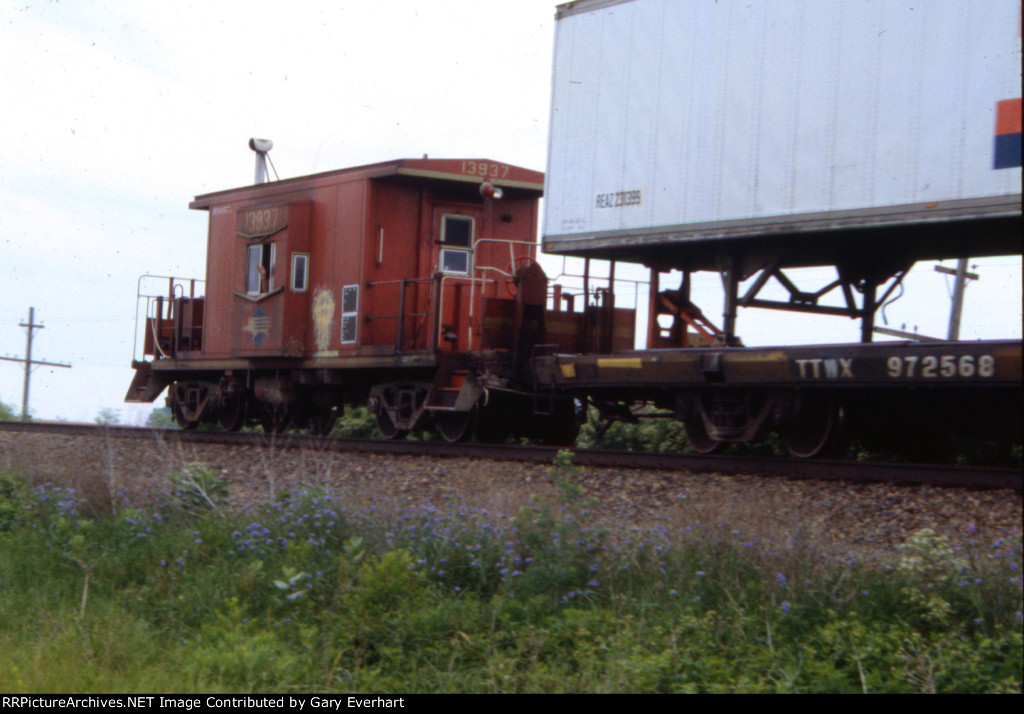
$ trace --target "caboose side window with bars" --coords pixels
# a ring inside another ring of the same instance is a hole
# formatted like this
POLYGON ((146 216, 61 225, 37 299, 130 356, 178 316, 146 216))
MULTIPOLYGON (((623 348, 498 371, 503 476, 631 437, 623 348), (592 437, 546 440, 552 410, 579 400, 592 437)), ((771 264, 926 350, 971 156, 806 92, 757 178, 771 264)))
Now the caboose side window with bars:
POLYGON ((256 295, 269 292, 274 288, 275 243, 263 243, 248 246, 247 253, 246 293, 250 295, 256 295))
POLYGON ((357 342, 358 324, 358 305, 359 285, 349 285, 342 288, 342 308, 341 331, 341 344, 353 344, 357 342))

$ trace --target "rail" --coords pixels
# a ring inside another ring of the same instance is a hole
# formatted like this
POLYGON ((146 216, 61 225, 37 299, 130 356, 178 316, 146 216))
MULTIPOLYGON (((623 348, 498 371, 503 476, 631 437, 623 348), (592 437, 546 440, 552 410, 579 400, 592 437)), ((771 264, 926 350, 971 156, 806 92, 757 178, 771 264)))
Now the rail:
MULTIPOLYGON (((573 464, 595 467, 645 471, 663 470, 679 481, 706 474, 781 477, 792 479, 854 483, 880 482, 906 486, 925 485, 975 489, 1005 489, 1020 492, 1023 484, 1019 467, 979 466, 806 459, 723 454, 711 455, 577 449, 573 455, 573 464)), ((551 464, 561 447, 473 443, 454 444, 420 441, 324 438, 304 435, 192 431, 38 421, 20 422, 0 422, 0 432, 34 433, 109 439, 166 440, 194 444, 218 444, 257 449, 269 444, 281 449, 310 449, 319 454, 334 451, 346 453, 358 452, 393 455, 448 456, 551 464)))

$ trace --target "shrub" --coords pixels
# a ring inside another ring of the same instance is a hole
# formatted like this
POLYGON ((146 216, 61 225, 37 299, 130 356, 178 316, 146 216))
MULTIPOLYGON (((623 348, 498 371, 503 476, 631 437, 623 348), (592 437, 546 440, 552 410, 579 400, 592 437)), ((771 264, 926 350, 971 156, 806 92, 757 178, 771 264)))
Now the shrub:
POLYGON ((3 402, 0 402, 0 421, 12 421, 17 420, 19 416, 13 407, 3 402))
POLYGON ((181 470, 170 475, 170 485, 168 495, 168 504, 171 508, 192 516, 204 516, 212 513, 222 515, 226 503, 228 492, 227 485, 216 472, 199 463, 189 463, 181 470))

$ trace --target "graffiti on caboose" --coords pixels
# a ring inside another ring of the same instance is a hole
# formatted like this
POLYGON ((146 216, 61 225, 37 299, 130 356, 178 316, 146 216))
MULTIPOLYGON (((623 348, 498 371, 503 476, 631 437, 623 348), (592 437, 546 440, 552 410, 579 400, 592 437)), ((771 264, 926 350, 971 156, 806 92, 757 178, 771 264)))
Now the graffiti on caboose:
POLYGON ((261 346, 264 341, 268 337, 271 326, 271 319, 262 306, 256 306, 253 312, 243 330, 250 333, 253 345, 257 347, 261 346))
POLYGON ((335 300, 331 290, 317 287, 314 292, 314 297, 312 303, 312 318, 317 354, 326 353, 329 349, 335 306, 335 300))

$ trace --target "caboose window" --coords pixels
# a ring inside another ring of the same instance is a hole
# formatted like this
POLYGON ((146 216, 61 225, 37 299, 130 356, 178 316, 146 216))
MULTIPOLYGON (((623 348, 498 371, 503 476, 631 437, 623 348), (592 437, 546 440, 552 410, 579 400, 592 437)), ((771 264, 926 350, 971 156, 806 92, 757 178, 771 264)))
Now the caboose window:
POLYGON ((247 256, 246 291, 248 295, 255 295, 270 292, 274 287, 275 244, 271 243, 248 245, 247 256))
POLYGON ((443 215, 442 220, 441 241, 446 247, 440 251, 440 268, 442 272, 462 274, 468 274, 470 266, 470 254, 473 243, 474 222, 472 217, 454 215, 443 215))
POLYGON ((442 234, 441 241, 448 245, 469 248, 472 246, 473 231, 473 219, 469 217, 453 215, 443 215, 442 234))
POLYGON ((470 252, 465 250, 459 250, 443 249, 441 252, 441 271, 447 273, 469 274, 469 260, 470 252))
POLYGON ((292 255, 291 288, 292 292, 306 292, 308 281, 308 254, 304 253, 295 253, 292 255))

